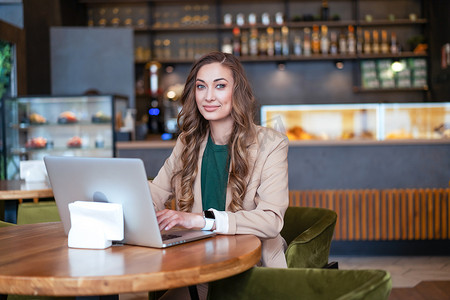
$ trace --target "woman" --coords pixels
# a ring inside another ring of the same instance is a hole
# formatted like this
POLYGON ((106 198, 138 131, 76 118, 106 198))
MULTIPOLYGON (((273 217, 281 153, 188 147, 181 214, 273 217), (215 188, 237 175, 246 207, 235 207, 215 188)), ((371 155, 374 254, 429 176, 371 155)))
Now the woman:
POLYGON ((173 151, 158 174, 150 185, 151 192, 157 211, 158 222, 161 230, 179 226, 187 228, 211 229, 220 234, 253 234, 262 240, 262 253, 261 266, 286 267, 284 252, 286 244, 280 234, 283 224, 283 217, 288 205, 288 167, 287 163, 288 141, 285 136, 271 129, 255 125, 253 120, 255 109, 255 99, 241 64, 233 55, 213 51, 199 59, 193 66, 187 78, 181 100, 183 107, 178 117, 178 121, 181 132, 173 151), (176 210, 164 209, 174 199, 176 204, 176 210), (214 219, 203 217, 206 210, 212 211, 214 219))

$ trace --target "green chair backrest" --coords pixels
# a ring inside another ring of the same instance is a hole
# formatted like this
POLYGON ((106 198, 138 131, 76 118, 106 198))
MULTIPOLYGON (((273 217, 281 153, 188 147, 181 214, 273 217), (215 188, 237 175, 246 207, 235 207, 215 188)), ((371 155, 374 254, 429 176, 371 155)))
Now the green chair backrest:
POLYGON ((17 223, 18 225, 27 224, 39 223, 46 222, 56 222, 60 221, 58 210, 55 201, 41 201, 37 203, 23 203, 19 204, 18 210, 17 223))
POLYGON ((331 299, 346 300, 354 300, 358 299, 371 300, 383 300, 388 299, 392 286, 391 278, 388 272, 381 270, 348 270, 326 269, 311 269, 295 268, 283 269, 256 267, 238 275, 209 283, 208 299, 220 300, 231 299, 235 300, 266 299, 302 299, 327 300, 331 299))
POLYGON ((322 268, 327 265, 333 236, 337 218, 337 213, 329 209, 310 207, 289 207, 286 212, 284 219, 284 225, 281 234, 288 244, 285 253, 288 268, 322 268))
POLYGON ((3 221, 0 220, 0 227, 3 227, 14 226, 15 224, 10 223, 3 221))
POLYGON ((288 244, 289 244, 301 234, 309 230, 319 230, 313 233, 319 233, 332 225, 334 231, 337 218, 337 214, 332 210, 323 208, 309 207, 288 207, 284 217, 284 225, 281 234, 288 244))

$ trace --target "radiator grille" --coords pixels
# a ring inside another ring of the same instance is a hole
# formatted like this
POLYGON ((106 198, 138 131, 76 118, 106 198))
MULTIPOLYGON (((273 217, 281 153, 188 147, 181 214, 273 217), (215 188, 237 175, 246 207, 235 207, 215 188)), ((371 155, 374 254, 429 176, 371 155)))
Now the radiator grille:
POLYGON ((290 206, 299 206, 321 207, 334 210, 338 215, 335 232, 334 239, 343 241, 362 240, 426 240, 449 239, 450 217, 450 188, 445 189, 423 189, 351 190, 314 190, 290 191, 290 206))

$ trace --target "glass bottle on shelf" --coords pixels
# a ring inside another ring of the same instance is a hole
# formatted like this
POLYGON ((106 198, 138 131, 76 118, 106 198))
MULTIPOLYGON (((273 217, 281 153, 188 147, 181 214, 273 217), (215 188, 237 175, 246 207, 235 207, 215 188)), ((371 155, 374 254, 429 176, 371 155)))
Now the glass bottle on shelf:
POLYGON ((117 27, 119 26, 121 21, 120 20, 119 16, 120 10, 118 7, 114 7, 112 10, 112 14, 111 25, 115 27, 117 27))
POLYGON ((366 30, 364 32, 364 53, 366 54, 370 54, 372 49, 371 48, 371 40, 370 31, 366 30))
POLYGON ((391 34, 391 48, 390 46, 391 53, 396 54, 399 52, 398 46, 397 43, 397 39, 396 34, 397 33, 393 32, 391 34))
POLYGON ((303 55, 302 54, 302 48, 301 44, 302 42, 301 38, 299 34, 298 34, 294 36, 294 47, 293 49, 294 55, 299 56, 303 55))
POLYGON ((374 54, 378 54, 380 51, 379 38, 379 34, 377 30, 373 30, 372 39, 372 51, 374 54))
POLYGON ((388 43, 387 34, 386 30, 382 30, 381 35, 381 53, 385 54, 389 53, 389 47, 388 43))
POLYGON ((251 30, 250 37, 249 45, 250 55, 253 56, 257 56, 258 54, 258 31, 256 28, 252 28, 251 30))
POLYGON ((132 26, 133 24, 133 20, 131 16, 132 16, 132 9, 130 8, 126 8, 125 10, 125 14, 124 25, 127 26, 132 26))
POLYGON ((282 36, 282 55, 284 56, 288 56, 290 51, 289 43, 289 30, 287 26, 282 26, 281 30, 282 36))
POLYGON ((93 9, 89 9, 88 12, 88 18, 87 25, 90 27, 94 26, 94 11, 93 9))
POLYGON ((279 30, 275 30, 274 33, 274 52, 275 56, 282 55, 282 47, 281 38, 281 34, 279 30))
POLYGON ((356 44, 354 32, 354 27, 351 25, 349 25, 348 28, 348 36, 347 40, 348 52, 350 54, 355 54, 356 52, 356 44))
POLYGON ((100 8, 99 13, 100 17, 98 22, 98 26, 103 27, 105 27, 107 25, 106 14, 106 9, 104 8, 100 8))
POLYGON ((171 49, 170 44, 171 46, 171 41, 169 39, 165 39, 163 42, 163 55, 165 59, 170 59, 171 57, 171 49))
POLYGON ((321 52, 323 55, 327 55, 329 51, 329 44, 330 44, 328 36, 328 28, 326 25, 322 25, 321 28, 321 35, 320 44, 321 52))
POLYGON ((347 40, 345 35, 344 32, 341 31, 339 37, 339 50, 340 54, 345 55, 347 52, 347 40))
POLYGON ((332 31, 330 34, 330 53, 331 55, 335 55, 338 54, 338 47, 337 36, 336 32, 332 31))
POLYGON ((326 0, 322 0, 321 11, 321 20, 323 21, 327 21, 329 18, 329 12, 328 1, 326 0))
POLYGON ((314 24, 311 39, 311 44, 312 52, 315 54, 319 54, 320 52, 320 43, 319 30, 319 26, 314 24))
POLYGON ((267 31, 267 55, 270 56, 274 56, 275 52, 274 45, 274 30, 272 27, 268 27, 266 31, 267 31))
POLYGON ((163 56, 162 45, 162 41, 160 39, 156 39, 154 42, 154 47, 155 51, 154 51, 156 60, 157 59, 161 59, 163 56))
POLYGON ((265 33, 261 33, 259 41, 259 54, 262 55, 267 55, 268 41, 267 34, 265 33))
POLYGON ((249 54, 249 40, 248 31, 242 31, 241 38, 241 52, 242 56, 248 56, 249 54))
POLYGON ((357 32, 356 49, 357 53, 360 54, 363 52, 363 35, 362 30, 361 28, 357 28, 357 32))
POLYGON ((231 39, 228 37, 224 37, 222 45, 222 52, 232 54, 233 52, 233 48, 231 44, 231 39))
POLYGON ((242 55, 241 54, 241 51, 240 30, 238 27, 234 27, 233 30, 233 55, 238 56, 242 55))
POLYGON ((304 32, 303 47, 303 51, 305 56, 310 56, 311 54, 311 29, 307 27, 305 29, 304 27, 304 32))
POLYGON ((270 14, 266 12, 264 13, 262 13, 261 18, 261 23, 266 26, 269 26, 270 24, 270 14))

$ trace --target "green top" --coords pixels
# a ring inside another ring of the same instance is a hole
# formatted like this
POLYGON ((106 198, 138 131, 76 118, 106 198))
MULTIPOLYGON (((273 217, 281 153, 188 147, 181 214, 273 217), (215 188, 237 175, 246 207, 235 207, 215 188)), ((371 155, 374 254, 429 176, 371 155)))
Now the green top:
POLYGON ((203 210, 208 210, 210 207, 220 211, 224 211, 226 202, 226 191, 228 179, 228 171, 229 167, 228 154, 228 145, 216 145, 212 140, 210 135, 208 139, 203 156, 201 170, 201 182, 202 200, 203 210))

